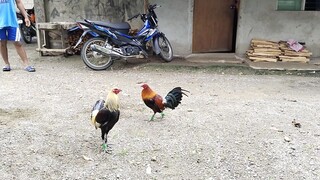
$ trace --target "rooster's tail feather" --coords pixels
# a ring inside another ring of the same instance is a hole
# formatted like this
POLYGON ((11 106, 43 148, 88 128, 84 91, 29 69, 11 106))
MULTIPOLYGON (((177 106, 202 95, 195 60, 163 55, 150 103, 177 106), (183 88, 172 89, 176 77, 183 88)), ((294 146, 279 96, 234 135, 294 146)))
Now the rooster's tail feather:
POLYGON ((190 92, 186 90, 185 90, 180 87, 177 87, 173 89, 166 95, 165 100, 166 100, 164 104, 166 108, 167 107, 171 109, 175 109, 181 102, 182 98, 183 95, 188 96, 185 92, 190 92))
POLYGON ((100 110, 104 107, 105 101, 103 100, 98 100, 93 107, 91 113, 91 120, 92 124, 96 126, 96 119, 95 121, 96 116, 100 110))

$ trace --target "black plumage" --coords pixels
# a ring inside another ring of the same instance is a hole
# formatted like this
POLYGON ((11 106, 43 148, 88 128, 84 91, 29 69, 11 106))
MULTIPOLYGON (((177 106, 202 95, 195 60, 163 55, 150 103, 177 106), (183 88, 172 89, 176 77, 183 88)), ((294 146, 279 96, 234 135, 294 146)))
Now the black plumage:
POLYGON ((119 98, 117 94, 122 91, 119 89, 115 88, 110 91, 107 96, 106 101, 102 100, 98 100, 95 104, 92 109, 91 116, 91 120, 96 129, 99 128, 101 129, 101 137, 104 142, 102 146, 103 146, 103 150, 106 151, 107 147, 108 134, 109 132, 114 126, 118 121, 120 116, 120 111, 119 98))
POLYGON ((180 87, 176 87, 170 91, 165 97, 165 101, 164 106, 170 108, 170 109, 174 109, 181 103, 182 97, 183 95, 188 96, 185 92, 190 92, 186 90, 185 90, 180 87))
POLYGON ((101 133, 101 137, 105 142, 106 145, 107 143, 107 136, 109 132, 114 126, 118 121, 120 116, 120 112, 119 110, 111 111, 110 110, 106 108, 102 108, 98 113, 96 116, 96 122, 100 124, 101 133))

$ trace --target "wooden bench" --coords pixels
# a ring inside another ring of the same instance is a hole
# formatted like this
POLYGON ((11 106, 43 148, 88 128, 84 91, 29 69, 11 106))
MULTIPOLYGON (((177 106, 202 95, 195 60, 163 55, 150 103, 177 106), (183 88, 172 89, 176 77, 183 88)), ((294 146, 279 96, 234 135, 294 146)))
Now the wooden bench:
POLYGON ((72 27, 76 26, 76 22, 61 22, 53 23, 49 22, 51 23, 38 23, 36 24, 37 32, 37 40, 38 46, 36 50, 39 51, 40 56, 49 55, 63 54, 66 53, 66 49, 69 47, 68 36, 67 30, 72 27))

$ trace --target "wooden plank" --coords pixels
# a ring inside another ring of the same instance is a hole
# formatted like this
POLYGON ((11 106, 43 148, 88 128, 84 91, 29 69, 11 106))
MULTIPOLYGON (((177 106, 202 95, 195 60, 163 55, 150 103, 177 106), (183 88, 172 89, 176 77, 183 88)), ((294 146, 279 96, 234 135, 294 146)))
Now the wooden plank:
POLYGON ((37 29, 44 30, 57 30, 61 28, 61 26, 57 23, 37 23, 36 25, 37 29))
POLYGON ((251 40, 252 43, 259 44, 272 44, 270 45, 279 44, 277 42, 273 41, 266 40, 260 39, 255 39, 255 38, 251 40))
POLYGON ((303 57, 301 56, 309 57, 313 54, 311 53, 301 53, 297 52, 299 53, 285 51, 284 54, 285 55, 290 56, 303 57))
POLYGON ((280 49, 266 48, 254 48, 253 51, 256 52, 277 52, 281 53, 282 51, 280 49))
POLYGON ((45 52, 50 52, 65 53, 67 49, 68 48, 62 49, 54 49, 40 48, 36 48, 36 51, 45 52))
POLYGON ((299 57, 285 56, 279 56, 279 59, 284 62, 303 62, 305 63, 310 61, 310 59, 305 57, 299 57))
POLYGON ((281 59, 282 62, 297 62, 306 63, 310 61, 309 59, 302 60, 292 59, 281 59))
POLYGON ((257 56, 278 56, 281 54, 279 53, 269 53, 265 52, 267 53, 252 53, 252 55, 257 56))
POLYGON ((297 52, 292 49, 288 46, 287 42, 283 41, 276 42, 272 41, 264 40, 255 38, 251 40, 251 49, 246 52, 246 54, 250 60, 254 61, 255 62, 261 61, 276 62, 277 60, 281 60, 284 62, 307 62, 311 59, 308 58, 311 57, 312 53, 307 50, 305 46, 304 47, 301 51, 297 52))
POLYGON ((272 58, 260 57, 249 57, 249 59, 253 60, 255 62, 260 62, 264 61, 271 62, 277 62, 277 59, 276 58, 272 58))
POLYGON ((278 46, 265 44, 257 44, 259 45, 255 45, 255 47, 268 48, 278 48, 278 46))

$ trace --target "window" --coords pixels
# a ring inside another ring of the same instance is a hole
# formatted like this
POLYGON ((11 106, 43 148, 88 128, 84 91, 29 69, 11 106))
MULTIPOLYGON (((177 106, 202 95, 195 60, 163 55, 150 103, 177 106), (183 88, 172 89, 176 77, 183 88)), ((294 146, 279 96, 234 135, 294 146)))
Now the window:
POLYGON ((309 11, 320 11, 320 0, 278 0, 278 4, 277 9, 280 11, 302 11, 300 10, 309 11))
POLYGON ((320 11, 320 0, 306 0, 305 5, 305 9, 303 10, 308 11, 320 11))
POLYGON ((285 11, 290 11, 301 10, 302 0, 278 0, 278 10, 285 11))

